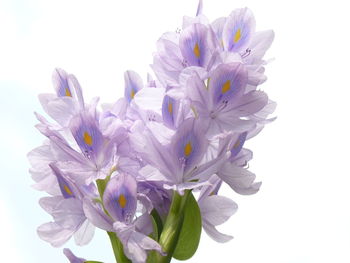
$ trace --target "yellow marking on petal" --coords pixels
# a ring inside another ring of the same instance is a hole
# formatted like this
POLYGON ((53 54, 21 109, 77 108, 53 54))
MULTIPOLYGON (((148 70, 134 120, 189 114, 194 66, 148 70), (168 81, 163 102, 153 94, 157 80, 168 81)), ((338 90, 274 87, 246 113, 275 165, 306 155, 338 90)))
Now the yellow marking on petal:
POLYGON ((192 147, 191 142, 189 142, 185 145, 184 149, 184 153, 187 158, 191 153, 192 151, 192 147))
POLYGON ((119 197, 118 202, 121 208, 124 208, 126 205, 127 201, 124 195, 122 193, 119 197))
POLYGON ((88 132, 84 132, 83 137, 85 143, 90 146, 93 144, 93 140, 89 133, 88 132))
POLYGON ((65 95, 71 97, 72 97, 71 93, 69 89, 70 88, 65 88, 65 95))
POLYGON ((196 57, 199 58, 200 56, 200 49, 198 43, 196 43, 196 44, 193 51, 196 57))
POLYGON ((134 89, 132 89, 131 92, 130 96, 132 100, 134 98, 135 94, 136 94, 134 89))
POLYGON ((171 102, 169 102, 168 105, 168 111, 171 115, 173 111, 173 106, 171 102))
POLYGON ((239 139, 238 139, 235 143, 233 147, 235 149, 236 149, 240 146, 241 142, 239 139))
POLYGON ((224 47, 224 42, 222 38, 220 42, 222 47, 224 47))
POLYGON ((233 42, 236 43, 241 39, 241 29, 238 29, 235 33, 234 37, 233 42))
POLYGON ((222 93, 224 94, 230 90, 231 88, 231 84, 230 80, 229 80, 225 82, 222 87, 222 93))
POLYGON ((67 185, 63 185, 65 186, 63 187, 65 191, 68 195, 72 195, 73 194, 69 187, 67 185))

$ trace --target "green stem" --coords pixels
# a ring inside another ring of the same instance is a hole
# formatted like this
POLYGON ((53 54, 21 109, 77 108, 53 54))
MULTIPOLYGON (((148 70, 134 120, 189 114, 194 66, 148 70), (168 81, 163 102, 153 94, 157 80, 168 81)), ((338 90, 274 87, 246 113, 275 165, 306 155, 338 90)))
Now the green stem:
POLYGON ((107 232, 108 235, 110 239, 115 257, 117 263, 131 263, 131 261, 127 258, 123 252, 123 246, 122 244, 114 232, 107 232))
POLYGON ((186 190, 184 195, 182 196, 175 191, 174 190, 171 206, 168 214, 159 240, 159 244, 161 245, 163 250, 167 255, 163 256, 156 252, 155 258, 157 263, 169 263, 171 260, 176 246, 183 221, 183 210, 188 197, 190 191, 186 190))
MULTIPOLYGON (((125 256, 123 248, 123 245, 118 238, 114 232, 107 232, 108 235, 112 246, 115 258, 117 263, 131 263, 131 261, 125 256)), ((106 214, 109 215, 103 204, 103 195, 108 182, 113 171, 111 171, 111 174, 104 179, 100 179, 96 180, 96 182, 100 196, 103 208, 106 214)))

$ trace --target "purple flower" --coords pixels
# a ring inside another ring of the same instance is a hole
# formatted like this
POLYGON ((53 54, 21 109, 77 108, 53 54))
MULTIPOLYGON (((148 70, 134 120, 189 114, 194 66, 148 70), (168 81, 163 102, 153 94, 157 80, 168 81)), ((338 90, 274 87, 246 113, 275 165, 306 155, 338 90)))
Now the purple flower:
POLYGON ((147 256, 146 250, 155 250, 162 253, 161 246, 155 241, 147 236, 152 232, 152 227, 149 214, 152 208, 149 199, 145 196, 141 194, 137 194, 137 182, 131 175, 123 174, 113 174, 106 187, 103 197, 103 205, 109 215, 104 214, 102 207, 92 203, 91 200, 86 199, 84 203, 84 211, 93 224, 108 231, 114 231, 123 244, 125 255, 134 262, 141 263, 146 262, 147 256), (137 205, 137 199, 146 207, 146 213, 140 216, 135 218, 137 205))
POLYGON ((129 103, 132 99, 133 99, 135 95, 139 90, 143 88, 143 83, 141 78, 136 72, 132 71, 129 70, 124 73, 125 87, 125 97, 129 103))
POLYGON ((216 241, 222 243, 226 242, 232 239, 232 236, 227 235, 219 232, 215 227, 222 224, 225 222, 237 211, 238 207, 236 203, 227 197, 221 196, 216 195, 215 190, 216 186, 220 183, 220 179, 214 175, 210 181, 213 185, 203 187, 198 202, 201 211, 203 228, 210 237, 216 241))
POLYGON ((200 24, 192 24, 183 30, 180 36, 179 45, 183 58, 185 62, 186 66, 193 66, 206 67, 209 63, 214 52, 217 46, 215 42, 216 40, 209 28, 207 26, 200 24))
MULTIPOLYGON (((208 141, 205 135, 205 131, 198 122, 193 118, 188 118, 179 127, 177 131, 171 138, 170 143, 163 145, 157 139, 158 133, 154 134, 148 131, 145 139, 144 144, 135 145, 143 158, 149 164, 141 169, 140 173, 143 180, 150 181, 160 181, 164 183, 164 189, 176 189, 181 193, 186 189, 193 189, 207 184, 207 179, 213 174, 218 171, 220 166, 227 159, 225 151, 220 151, 216 157, 202 163, 203 158, 208 148, 208 141)), ((140 136, 137 132, 131 137, 134 138, 140 136)))
POLYGON ((63 127, 67 127, 72 117, 85 107, 81 88, 79 83, 75 76, 67 73, 61 69, 55 69, 53 73, 52 79, 56 94, 40 94, 39 97, 40 102, 47 114, 59 123, 63 127))
POLYGON ((85 245, 90 242, 94 234, 94 227, 87 219, 83 210, 83 201, 84 195, 77 185, 74 183, 53 164, 49 164, 56 177, 61 191, 61 195, 41 198, 39 203, 45 211, 52 215, 54 222, 45 223, 38 228, 38 233, 41 238, 56 247, 63 245, 67 241, 74 235, 75 240, 78 245, 85 245))
POLYGON ((103 200, 104 206, 108 212, 111 217, 116 221, 130 223, 133 219, 136 212, 137 194, 137 184, 135 179, 131 176, 123 174, 118 175, 113 177, 109 182, 106 188, 103 196, 103 200))
POLYGON ((242 63, 232 63, 228 64, 223 64, 219 66, 209 74, 208 83, 208 88, 196 73, 187 81, 188 89, 188 94, 193 106, 198 114, 199 118, 209 129, 208 133, 211 135, 230 130, 241 131, 246 131, 252 129, 255 123, 248 117, 263 109, 267 103, 268 99, 265 93, 260 91, 253 91, 245 93, 248 79, 247 71, 242 63))
POLYGON ((63 252, 68 259, 69 259, 70 263, 82 263, 86 262, 86 260, 82 258, 79 258, 74 255, 70 249, 66 248, 63 251, 63 252))
POLYGON ((241 9, 237 9, 231 13, 227 20, 223 29, 223 38, 224 48, 229 51, 238 52, 242 50, 247 47, 250 41, 252 35, 255 31, 255 20, 253 15, 251 11, 247 8, 243 8, 241 9))

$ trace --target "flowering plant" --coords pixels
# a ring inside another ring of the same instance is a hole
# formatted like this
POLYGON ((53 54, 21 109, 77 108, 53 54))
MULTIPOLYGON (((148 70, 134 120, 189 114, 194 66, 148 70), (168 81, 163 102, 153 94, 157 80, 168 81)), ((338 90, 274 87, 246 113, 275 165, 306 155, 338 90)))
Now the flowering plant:
MULTIPOLYGON (((93 99, 90 103, 85 103, 82 90, 75 76, 61 69, 55 69, 53 73, 54 94, 40 94, 39 98, 44 111, 56 122, 52 123, 36 112, 39 123, 35 126, 48 140, 28 154, 31 165, 30 171, 37 190, 48 192, 49 196, 41 198, 39 202, 43 209, 53 217, 53 221, 39 226, 38 235, 55 247, 63 246, 73 235, 77 245, 86 245, 93 237, 96 226, 108 233, 117 263, 170 262, 172 258, 183 260, 191 258, 197 249, 202 229, 216 242, 227 242, 233 237, 219 232, 216 227, 229 219, 237 210, 236 202, 218 194, 222 183, 226 183, 237 193, 244 195, 254 194, 259 190, 261 183, 255 181, 255 175, 246 169, 253 153, 243 147, 245 141, 258 134, 266 124, 274 120, 268 116, 275 110, 275 103, 257 86, 265 81, 263 56, 271 44, 274 36, 273 30, 255 32, 255 19, 248 8, 236 9, 227 17, 220 18, 211 23, 202 13, 201 0, 195 17, 184 17, 182 30, 163 34, 157 43, 157 48, 152 66, 156 79, 148 76, 146 85, 136 71, 125 72, 125 96, 112 104, 102 104, 102 111, 97 108, 98 98, 93 99)), ((63 252, 72 263, 95 262, 76 257, 68 248, 63 252)))

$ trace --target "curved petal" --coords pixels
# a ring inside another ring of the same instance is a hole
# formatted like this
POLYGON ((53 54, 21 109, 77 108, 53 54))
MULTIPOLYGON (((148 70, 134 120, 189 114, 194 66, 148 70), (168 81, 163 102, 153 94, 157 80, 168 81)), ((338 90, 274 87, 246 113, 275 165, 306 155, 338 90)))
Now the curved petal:
POLYGON ((223 30, 223 39, 225 50, 236 52, 242 51, 249 43, 253 33, 255 32, 255 20, 253 15, 251 11, 247 8, 243 8, 241 9, 237 9, 233 11, 227 19, 226 23, 223 30))
POLYGON ((252 37, 251 41, 249 45, 250 52, 249 55, 243 60, 247 63, 252 64, 258 63, 263 57, 271 45, 274 39, 274 31, 272 30, 268 30, 264 31, 256 32, 252 37))
POLYGON ((202 24, 196 23, 189 26, 184 29, 180 36, 179 46, 183 57, 187 66, 196 66, 205 67, 207 66, 216 47, 215 42, 215 36, 208 27, 202 24))
POLYGON ((226 197, 222 196, 212 195, 202 199, 199 205, 200 207, 202 218, 211 224, 215 226, 222 224, 225 222, 237 211, 238 207, 236 203, 230 199, 226 197))
POLYGON ((85 198, 83 202, 83 209, 86 216, 91 223, 95 226, 101 229, 108 231, 113 231, 113 223, 110 217, 107 216, 104 212, 102 207, 92 203, 92 200, 85 198))
POLYGON ((80 246, 87 245, 92 239, 94 235, 95 229, 94 225, 92 224, 87 220, 84 221, 84 222, 76 232, 75 231, 74 237, 75 243, 80 246))
POLYGON ((136 72, 129 70, 124 73, 125 87, 125 98, 130 102, 134 97, 137 92, 143 88, 143 82, 140 76, 136 72))
POLYGON ((212 225, 204 220, 203 220, 202 224, 205 231, 212 239, 220 243, 224 243, 230 241, 233 237, 229 235, 224 234, 220 232, 212 225))
POLYGON ((66 257, 67 257, 70 262, 71 263, 85 263, 86 261, 85 259, 76 257, 71 251, 70 249, 64 248, 63 252, 66 257))
POLYGON ((73 229, 76 231, 86 219, 83 209, 81 201, 75 198, 71 198, 67 199, 64 199, 58 203, 55 207, 52 212, 52 215, 56 223, 65 228, 73 229))
POLYGON ((215 20, 215 21, 211 23, 211 26, 215 34, 218 41, 218 43, 220 43, 221 50, 222 50, 224 46, 223 37, 223 30, 226 23, 227 18, 226 17, 222 17, 215 20))
POLYGON ((225 107, 225 105, 231 100, 238 98, 242 95, 247 84, 248 77, 248 73, 246 69, 242 63, 232 63, 228 64, 221 64, 210 74, 209 89, 213 100, 213 104, 217 106, 218 110, 225 107))
POLYGON ((236 192, 240 194, 247 195, 257 193, 261 185, 261 183, 260 182, 254 183, 255 178, 256 178, 255 174, 252 173, 246 169, 241 167, 236 166, 234 163, 227 162, 221 167, 223 168, 219 171, 218 176, 225 182, 236 192))
POLYGON ((42 225, 38 227, 37 232, 40 238, 50 243, 53 247, 58 247, 62 245, 68 241, 74 233, 76 231, 73 229, 67 229, 53 222, 49 222, 42 225))
POLYGON ((70 125, 69 124, 72 133, 83 154, 89 159, 95 161, 98 155, 104 144, 104 138, 102 134, 97 125, 97 121, 89 114, 87 112, 83 112, 75 117, 71 120, 70 125))
POLYGON ((103 196, 103 200, 104 206, 113 219, 123 222, 130 223, 134 217, 136 211, 137 199, 137 183, 133 176, 125 174, 117 174, 111 178, 107 185, 103 196))
POLYGON ((172 152, 176 158, 176 159, 179 164, 183 168, 184 174, 191 170, 200 162, 204 155, 207 149, 208 145, 208 141, 205 137, 205 133, 200 126, 194 118, 189 118, 182 123, 173 137, 171 141, 171 146, 172 152))

